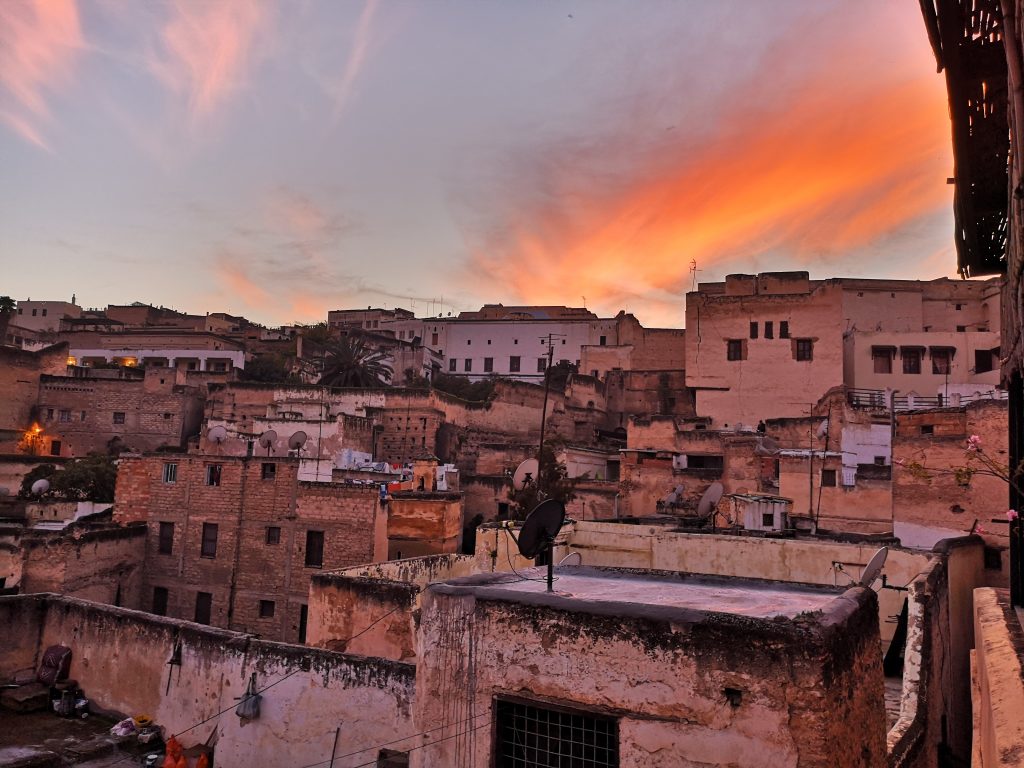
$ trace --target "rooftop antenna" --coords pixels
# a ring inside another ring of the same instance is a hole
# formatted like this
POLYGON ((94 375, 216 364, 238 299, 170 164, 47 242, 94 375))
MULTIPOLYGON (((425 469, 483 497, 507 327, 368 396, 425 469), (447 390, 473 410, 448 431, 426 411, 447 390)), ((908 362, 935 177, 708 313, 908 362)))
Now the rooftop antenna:
POLYGON ((691 259, 689 270, 690 270, 692 283, 691 292, 695 292, 697 289, 697 272, 700 271, 697 267, 697 263, 695 259, 691 259))
POLYGON ((698 517, 703 518, 710 517, 715 510, 724 493, 724 488, 722 484, 716 481, 709 486, 704 493, 698 504, 697 511, 698 517))
POLYGON ((877 580, 886 561, 888 552, 888 548, 883 546, 870 559, 857 583, 860 587, 871 588, 875 581, 877 580))
POLYGON ((227 436, 227 431, 225 427, 221 425, 216 425, 208 429, 207 434, 207 439, 211 442, 218 446, 223 443, 227 436))
POLYGON ((521 555, 526 558, 537 559, 547 552, 547 592, 553 592, 553 559, 551 552, 556 538, 565 520, 565 505, 556 499, 548 499, 537 505, 526 517, 517 539, 508 527, 506 530, 516 543, 521 555))
POLYGON ((275 430, 270 429, 263 432, 259 438, 259 444, 266 449, 268 458, 271 454, 271 451, 277 440, 278 436, 275 430))
POLYGON ((308 440, 307 435, 303 430, 296 431, 290 438, 288 443, 289 448, 295 451, 297 455, 308 440))
POLYGON ((515 490, 522 490, 528 485, 537 481, 539 466, 538 460, 533 458, 522 461, 513 474, 512 482, 515 490))

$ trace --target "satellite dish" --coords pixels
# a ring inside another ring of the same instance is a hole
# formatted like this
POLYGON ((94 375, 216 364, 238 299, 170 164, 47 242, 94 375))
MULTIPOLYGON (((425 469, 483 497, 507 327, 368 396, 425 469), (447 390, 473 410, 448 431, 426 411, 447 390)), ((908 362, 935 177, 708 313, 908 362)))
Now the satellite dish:
POLYGON ((829 429, 829 420, 825 419, 817 428, 816 433, 817 438, 823 438, 827 433, 829 429))
POLYGON ((865 567, 860 579, 857 583, 863 587, 870 588, 878 577, 886 561, 888 551, 888 547, 881 547, 872 557, 865 567))
POLYGON ((259 438, 259 444, 269 451, 273 447, 279 437, 274 429, 264 431, 259 438))
POLYGON ((552 499, 548 499, 537 505, 526 518, 520 531, 517 542, 520 552, 524 557, 533 559, 552 547, 554 540, 561 528, 565 518, 565 508, 562 502, 552 499))
POLYGON ((697 511, 697 515, 701 517, 707 517, 713 512, 724 493, 724 488, 721 483, 716 481, 711 484, 704 493, 698 504, 697 511))
POLYGON ((294 450, 298 450, 302 448, 309 438, 304 431, 299 430, 292 435, 289 439, 289 447, 294 450))
POLYGON ((31 492, 36 495, 40 495, 46 493, 50 488, 50 481, 46 479, 39 479, 32 484, 31 488, 31 492))
POLYGON ((210 428, 207 433, 207 438, 212 442, 218 444, 222 443, 227 438, 227 431, 225 427, 220 425, 217 425, 210 428))
POLYGON ((10 495, 10 491, 9 488, 5 487, 0 487, 0 497, 5 497, 10 495))
POLYGON ((566 565, 582 565, 582 556, 580 552, 570 552, 561 559, 558 564, 559 566, 566 565))
POLYGON ((513 475, 513 487, 517 490, 522 490, 527 484, 536 482, 539 469, 539 464, 537 459, 527 459, 518 466, 513 475))

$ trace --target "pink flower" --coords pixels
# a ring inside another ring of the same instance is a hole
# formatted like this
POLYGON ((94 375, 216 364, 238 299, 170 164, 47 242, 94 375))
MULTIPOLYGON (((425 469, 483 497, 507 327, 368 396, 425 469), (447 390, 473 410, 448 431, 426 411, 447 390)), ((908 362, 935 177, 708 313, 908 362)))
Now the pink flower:
POLYGON ((979 524, 975 526, 974 531, 977 534, 981 534, 985 533, 985 529, 979 524))
POLYGON ((1017 520, 1019 516, 1018 512, 1014 509, 1009 509, 1006 513, 1007 520, 1010 522, 1017 520))
POLYGON ((981 440, 980 436, 975 434, 976 435, 971 435, 967 441, 967 447, 966 445, 968 451, 977 451, 981 449, 981 440))

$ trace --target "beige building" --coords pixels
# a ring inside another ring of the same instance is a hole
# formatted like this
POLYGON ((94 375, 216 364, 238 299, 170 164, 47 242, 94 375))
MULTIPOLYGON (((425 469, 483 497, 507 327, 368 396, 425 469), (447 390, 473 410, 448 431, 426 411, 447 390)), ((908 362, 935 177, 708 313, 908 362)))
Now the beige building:
POLYGON ((954 281, 945 278, 929 281, 846 279, 810 280, 807 272, 729 275, 723 283, 700 283, 698 290, 687 295, 686 383, 695 390, 697 414, 711 418, 717 427, 757 424, 762 419, 805 415, 830 388, 844 384, 849 388, 872 390, 884 401, 886 389, 929 397, 973 394, 995 388, 999 341, 998 330, 1000 280, 954 281))
POLYGON ((51 332, 59 330, 62 318, 79 318, 83 309, 74 302, 54 301, 35 301, 29 300, 18 301, 16 313, 12 318, 12 324, 36 332, 47 331, 51 332))

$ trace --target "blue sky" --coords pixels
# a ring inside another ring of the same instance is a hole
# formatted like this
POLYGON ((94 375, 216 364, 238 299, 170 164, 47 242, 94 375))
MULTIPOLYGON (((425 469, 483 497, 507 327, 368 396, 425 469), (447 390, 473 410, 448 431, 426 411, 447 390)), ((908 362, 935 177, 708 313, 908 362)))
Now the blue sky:
POLYGON ((741 270, 809 269, 813 276, 933 277, 953 273, 949 132, 944 93, 915 3, 863 2, 469 2, 186 1, 137 3, 124 0, 5 0, 0 9, 0 293, 42 299, 78 298, 86 307, 139 300, 195 312, 228 311, 268 323, 321 320, 332 307, 399 305, 424 313, 474 308, 485 302, 585 304, 604 315, 626 308, 648 325, 681 325, 693 260, 703 281, 741 270))

